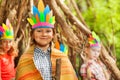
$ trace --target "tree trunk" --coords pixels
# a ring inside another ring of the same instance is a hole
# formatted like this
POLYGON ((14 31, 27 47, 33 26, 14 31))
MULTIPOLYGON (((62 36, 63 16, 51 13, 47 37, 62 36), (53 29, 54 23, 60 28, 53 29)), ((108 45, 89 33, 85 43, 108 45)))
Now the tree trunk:
POLYGON ((108 68, 110 68, 108 69, 112 72, 111 73, 115 80, 120 80, 120 72, 117 66, 116 67, 116 63, 114 59, 110 56, 102 44, 102 53, 101 57, 103 62, 104 62, 107 67, 108 68))
POLYGON ((5 16, 4 12, 5 14, 5 8, 7 0, 2 0, 0 6, 0 24, 4 22, 3 21, 5 17, 4 14, 5 16))

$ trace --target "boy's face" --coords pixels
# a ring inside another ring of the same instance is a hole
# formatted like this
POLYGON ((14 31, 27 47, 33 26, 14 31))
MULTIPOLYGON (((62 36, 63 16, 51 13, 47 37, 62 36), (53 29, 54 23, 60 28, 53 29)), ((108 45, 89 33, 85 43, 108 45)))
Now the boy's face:
POLYGON ((5 52, 9 51, 12 46, 12 40, 11 40, 3 39, 5 40, 1 40, 1 46, 4 52, 5 50, 5 52))
POLYGON ((52 41, 53 37, 53 29, 51 28, 38 28, 34 30, 32 38, 34 39, 38 46, 44 47, 50 45, 48 44, 52 41))

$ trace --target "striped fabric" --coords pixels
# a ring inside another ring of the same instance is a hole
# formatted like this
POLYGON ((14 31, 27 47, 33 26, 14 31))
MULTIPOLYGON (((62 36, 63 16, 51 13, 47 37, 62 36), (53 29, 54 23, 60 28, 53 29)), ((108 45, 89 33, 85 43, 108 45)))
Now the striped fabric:
POLYGON ((50 53, 50 48, 48 48, 46 52, 42 51, 41 49, 36 47, 34 51, 34 56, 33 60, 36 67, 41 74, 44 80, 52 80, 51 70, 51 66, 50 53))
MULTIPOLYGON (((16 76, 16 80, 43 80, 43 77, 42 79, 41 75, 35 66, 34 61, 33 63, 34 49, 36 47, 32 46, 28 49, 29 50, 25 52, 21 57, 18 64, 17 69, 16 76)), ((51 50, 51 54, 52 70, 52 76, 55 76, 56 64, 56 59, 61 58, 61 73, 60 80, 78 80, 75 73, 73 68, 66 54, 64 54, 58 50, 54 48, 52 48, 51 50)))

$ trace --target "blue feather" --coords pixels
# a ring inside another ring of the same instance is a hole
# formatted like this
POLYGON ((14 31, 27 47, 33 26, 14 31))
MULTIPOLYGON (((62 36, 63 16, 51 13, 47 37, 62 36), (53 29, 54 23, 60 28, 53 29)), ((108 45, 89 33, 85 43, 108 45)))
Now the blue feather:
POLYGON ((61 43, 60 46, 60 51, 64 52, 64 44, 61 43))
POLYGON ((50 9, 48 5, 47 5, 45 9, 44 10, 45 22, 46 20, 46 16, 50 11, 50 9))
POLYGON ((40 13, 38 9, 34 6, 33 7, 33 14, 35 17, 37 13, 40 18, 40 13))
POLYGON ((2 36, 3 32, 0 32, 0 36, 2 36))

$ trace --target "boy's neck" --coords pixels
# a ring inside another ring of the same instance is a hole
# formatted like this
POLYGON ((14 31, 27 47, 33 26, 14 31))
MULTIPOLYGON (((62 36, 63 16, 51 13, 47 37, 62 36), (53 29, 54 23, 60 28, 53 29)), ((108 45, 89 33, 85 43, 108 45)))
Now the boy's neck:
POLYGON ((35 46, 43 50, 44 51, 46 51, 49 47, 49 45, 45 46, 41 46, 37 45, 35 46))

